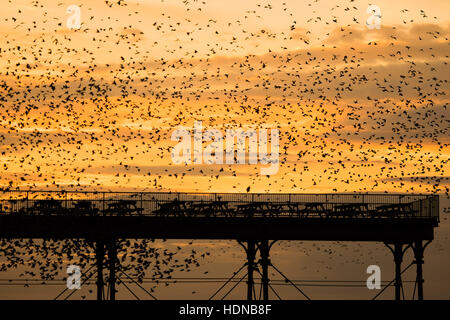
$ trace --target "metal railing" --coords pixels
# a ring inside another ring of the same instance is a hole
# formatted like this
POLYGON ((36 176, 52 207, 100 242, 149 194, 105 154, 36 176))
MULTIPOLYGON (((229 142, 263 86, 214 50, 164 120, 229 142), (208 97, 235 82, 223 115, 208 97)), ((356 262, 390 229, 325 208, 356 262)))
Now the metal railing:
POLYGON ((278 193, 274 194, 264 193, 188 193, 152 192, 120 192, 36 191, 0 191, 0 214, 89 214, 104 215, 125 214, 170 216, 176 213, 170 212, 170 204, 176 203, 178 207, 177 214, 185 216, 201 216, 206 214, 216 216, 269 216, 328 217, 339 218, 349 217, 356 218, 383 217, 432 218, 439 222, 439 199, 438 195, 414 194, 372 194, 368 193, 352 194, 290 194, 278 193), (165 203, 169 208, 167 212, 162 211, 165 203))

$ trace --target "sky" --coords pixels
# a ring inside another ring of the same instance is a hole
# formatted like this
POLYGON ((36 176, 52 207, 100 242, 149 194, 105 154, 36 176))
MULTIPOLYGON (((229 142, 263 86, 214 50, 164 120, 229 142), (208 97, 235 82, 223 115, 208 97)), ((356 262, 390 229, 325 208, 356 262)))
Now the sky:
POLYGON ((369 29, 366 25, 368 3, 351 1, 336 2, 316 1, 311 2, 155 1, 83 1, 66 3, 58 1, 8 1, 4 7, 0 27, 0 74, 2 102, 0 112, 3 173, 0 182, 3 188, 139 190, 242 192, 250 188, 250 192, 374 192, 448 192, 448 56, 449 4, 445 1, 377 3, 382 15, 380 29, 369 29), (194 121, 202 121, 205 129, 280 129, 280 164, 278 174, 264 177, 257 165, 173 164, 170 154, 177 141, 170 141, 171 133, 181 126, 193 128, 194 121), (81 29, 67 29, 67 8, 74 4, 80 7, 81 29))

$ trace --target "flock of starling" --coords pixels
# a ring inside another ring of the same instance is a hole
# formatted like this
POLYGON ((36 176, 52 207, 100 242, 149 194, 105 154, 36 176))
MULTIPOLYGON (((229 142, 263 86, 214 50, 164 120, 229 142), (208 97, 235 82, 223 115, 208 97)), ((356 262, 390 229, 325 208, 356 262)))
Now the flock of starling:
MULTIPOLYGON (((7 0, 0 16, 0 109, 1 189, 115 189, 182 191, 218 191, 224 182, 235 192, 296 192, 322 190, 337 192, 430 192, 448 195, 449 123, 448 96, 449 25, 423 10, 401 9, 394 24, 382 21, 381 29, 367 30, 365 4, 354 0, 334 1, 324 10, 324 0, 314 0, 303 3, 301 13, 286 2, 255 1, 251 10, 234 7, 229 18, 209 1, 196 0, 162 1, 158 4, 127 0, 98 2, 80 1, 81 29, 67 30, 65 8, 73 3, 49 4, 44 0, 17 1, 7 0), (172 166, 170 133, 180 126, 190 126, 199 119, 209 128, 276 128, 280 130, 280 170, 276 176, 261 176, 254 166, 172 166), (266 18, 273 16, 276 24, 266 18)), ((1 255, 8 257, 1 270, 28 264, 30 275, 39 275, 43 280, 56 277, 65 259, 75 259, 85 267, 94 261, 92 245, 86 241, 45 242, 19 240, 0 242, 1 255)), ((151 241, 120 241, 122 267, 141 280, 152 264, 152 278, 170 275, 173 270, 187 270, 198 265, 209 253, 192 252, 184 261, 177 261, 177 250, 155 249, 151 241)))

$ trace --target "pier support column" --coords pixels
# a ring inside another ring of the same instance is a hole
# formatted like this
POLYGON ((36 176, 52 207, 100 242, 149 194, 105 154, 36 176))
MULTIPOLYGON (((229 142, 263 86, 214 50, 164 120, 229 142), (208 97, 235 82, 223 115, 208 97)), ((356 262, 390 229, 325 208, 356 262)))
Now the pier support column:
POLYGON ((422 242, 422 240, 416 240, 414 243, 413 249, 415 258, 416 268, 416 280, 418 296, 418 300, 423 300, 423 268, 422 270, 423 264, 423 258, 424 248, 422 242))
POLYGON ((103 263, 105 251, 104 242, 100 240, 96 242, 96 246, 95 250, 96 252, 97 274, 97 300, 103 300, 103 289, 104 285, 103 274, 103 263))
MULTIPOLYGON (((404 253, 410 246, 409 244, 405 249, 403 248, 404 244, 404 243, 397 241, 392 243, 393 247, 389 243, 385 243, 385 245, 389 248, 392 253, 394 258, 395 270, 395 277, 394 281, 395 293, 395 300, 400 300, 402 297, 402 292, 403 288, 402 281, 402 271, 401 267, 403 259, 404 253)), ((404 294, 403 297, 404 299, 404 294)))
POLYGON ((115 240, 110 240, 108 243, 108 247, 109 269, 109 299, 111 300, 115 300, 115 296, 116 290, 115 291, 116 275, 115 271, 116 273, 115 267, 117 260, 117 249, 115 240))
POLYGON ((265 301, 269 300, 269 285, 268 268, 270 263, 269 256, 269 252, 270 248, 269 247, 268 240, 262 240, 260 244, 260 248, 261 262, 260 260, 262 271, 262 280, 263 300, 266 300, 265 301))
POLYGON ((247 266, 248 270, 247 281, 247 300, 253 300, 253 294, 254 282, 253 275, 254 267, 254 263, 256 252, 256 246, 254 241, 248 241, 247 244, 247 251, 246 249, 247 257, 247 266))
POLYGON ((401 270, 401 266, 403 258, 403 246, 401 243, 397 242, 394 245, 394 251, 393 251, 395 266, 395 300, 400 300, 401 298, 402 283, 401 270))

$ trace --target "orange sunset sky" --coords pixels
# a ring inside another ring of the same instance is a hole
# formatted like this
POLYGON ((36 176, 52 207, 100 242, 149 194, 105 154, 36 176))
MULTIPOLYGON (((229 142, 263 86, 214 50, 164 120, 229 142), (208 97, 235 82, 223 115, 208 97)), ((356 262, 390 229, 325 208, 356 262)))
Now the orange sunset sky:
POLYGON ((449 192, 449 64, 450 2, 443 0, 415 1, 302 1, 120 0, 47 0, 2 0, 0 19, 0 154, 2 170, 0 187, 25 189, 120 190, 227 192, 385 192, 449 192), (173 165, 170 154, 175 142, 170 140, 171 133, 182 125, 192 128, 195 120, 201 120, 205 129, 215 128, 223 132, 228 128, 280 129, 280 166, 277 175, 261 176, 259 165, 173 165), (381 8, 381 28, 369 30, 366 25, 368 4, 375 4, 381 8), (69 30, 65 24, 70 15, 66 10, 72 4, 81 8, 81 29, 69 30))

